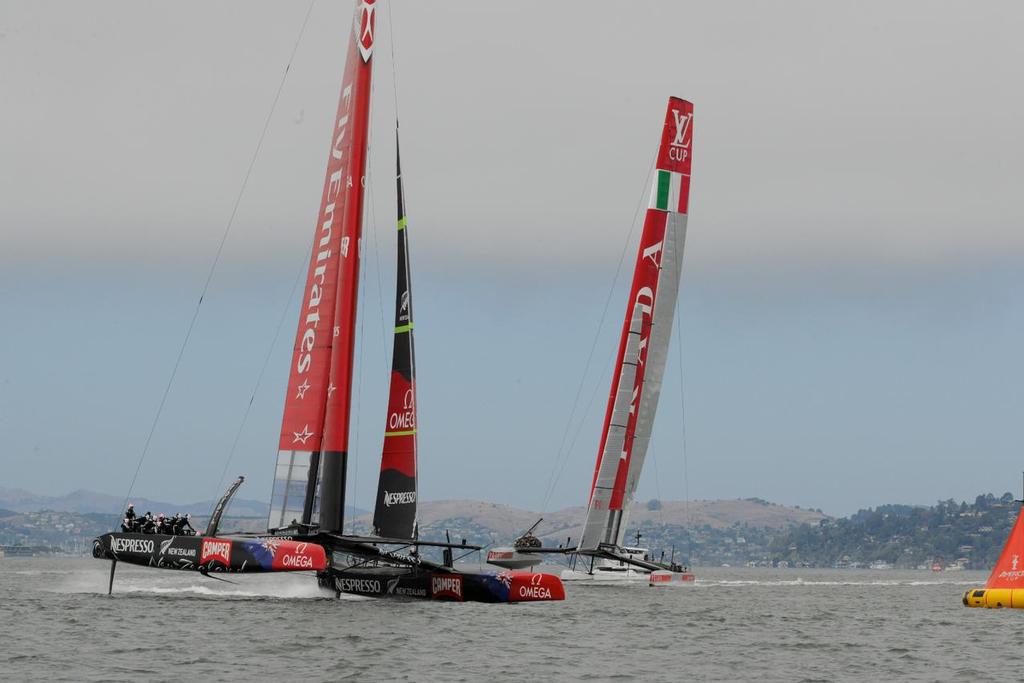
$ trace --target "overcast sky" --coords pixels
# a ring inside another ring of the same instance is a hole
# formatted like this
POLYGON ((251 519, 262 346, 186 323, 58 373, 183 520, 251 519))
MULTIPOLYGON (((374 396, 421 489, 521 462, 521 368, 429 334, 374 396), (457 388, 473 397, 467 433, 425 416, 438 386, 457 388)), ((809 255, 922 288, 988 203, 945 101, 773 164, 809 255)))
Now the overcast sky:
MULTIPOLYGON (((1017 3, 898 3, 468 2, 395 2, 378 17, 367 245, 354 476, 356 506, 372 505, 384 418, 394 280, 393 124, 396 96, 401 117, 417 326, 423 499, 476 498, 541 510, 552 471, 560 471, 548 508, 586 502, 626 290, 626 274, 614 275, 624 247, 633 259, 636 223, 669 94, 695 102, 694 176, 680 307, 683 352, 672 350, 641 499, 683 497, 683 411, 691 498, 758 497, 840 513, 886 502, 924 503, 1017 489, 1024 460, 1020 427, 1024 406, 1024 248, 1021 6, 1017 3), (556 456, 566 430, 571 448, 562 471, 556 456)), ((309 7, 308 2, 47 2, 0 0, 0 435, 0 485, 56 495, 80 487, 125 494, 182 340, 309 7)), ((308 260, 352 14, 352 2, 315 2, 135 490, 137 495, 183 501, 211 498, 266 357, 271 358, 229 470, 249 478, 243 497, 268 499, 297 306, 291 287, 308 260)))

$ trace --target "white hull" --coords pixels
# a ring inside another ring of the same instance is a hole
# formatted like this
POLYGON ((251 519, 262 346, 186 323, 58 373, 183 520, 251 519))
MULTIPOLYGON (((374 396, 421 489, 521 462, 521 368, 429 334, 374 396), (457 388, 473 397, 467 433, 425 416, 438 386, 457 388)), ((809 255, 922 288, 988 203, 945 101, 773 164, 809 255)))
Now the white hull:
POLYGON ((579 570, 564 570, 561 574, 562 581, 585 582, 629 582, 648 583, 650 572, 633 568, 620 569, 595 566, 593 573, 579 570))
POLYGON ((487 563, 507 569, 517 570, 530 568, 544 563, 544 557, 539 554, 527 552, 511 547, 504 547, 502 548, 496 548, 488 552, 487 559, 487 563))
POLYGON ((659 570, 651 573, 649 576, 649 585, 653 587, 680 587, 693 586, 695 583, 695 575, 688 571, 679 571, 659 570))

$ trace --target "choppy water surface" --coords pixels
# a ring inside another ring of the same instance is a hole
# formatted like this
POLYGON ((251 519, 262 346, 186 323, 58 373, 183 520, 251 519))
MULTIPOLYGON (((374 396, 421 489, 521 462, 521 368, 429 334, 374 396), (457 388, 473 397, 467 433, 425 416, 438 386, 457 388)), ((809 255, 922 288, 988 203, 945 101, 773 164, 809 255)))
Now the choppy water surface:
POLYGON ((817 570, 701 569, 694 588, 651 588, 641 585, 568 586, 567 602, 513 606, 324 597, 307 576, 244 576, 236 586, 191 574, 119 566, 114 597, 105 596, 108 563, 95 560, 2 559, 0 569, 0 680, 237 680, 241 679, 467 681, 494 680, 757 680, 761 681, 902 680, 1018 680, 1021 669, 1019 653, 1024 642, 1024 610, 968 610, 959 603, 962 590, 985 581, 983 573, 817 570))

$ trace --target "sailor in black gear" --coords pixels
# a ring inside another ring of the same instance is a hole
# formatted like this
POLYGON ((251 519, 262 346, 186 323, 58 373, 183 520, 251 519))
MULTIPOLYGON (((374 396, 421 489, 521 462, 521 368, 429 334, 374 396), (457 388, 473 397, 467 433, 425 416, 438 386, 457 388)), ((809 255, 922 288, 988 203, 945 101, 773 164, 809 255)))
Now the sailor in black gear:
POLYGON ((155 533, 156 529, 154 518, 151 512, 147 511, 141 521, 141 529, 142 533, 155 533))
POLYGON ((129 503, 121 525, 122 531, 127 532, 135 531, 137 528, 137 522, 133 504, 129 503))
POLYGON ((187 514, 182 517, 178 533, 185 535, 194 535, 197 533, 190 523, 191 515, 187 514))

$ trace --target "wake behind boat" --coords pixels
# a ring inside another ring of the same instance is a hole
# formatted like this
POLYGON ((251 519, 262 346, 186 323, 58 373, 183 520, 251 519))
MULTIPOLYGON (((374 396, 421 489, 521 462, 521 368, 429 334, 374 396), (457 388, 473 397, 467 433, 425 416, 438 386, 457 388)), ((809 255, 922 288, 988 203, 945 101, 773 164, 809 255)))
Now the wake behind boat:
POLYGON ((628 508, 634 499, 651 435, 666 363, 680 280, 687 220, 692 154, 693 103, 671 96, 665 116, 652 189, 634 269, 617 358, 591 490, 582 538, 574 549, 548 549, 524 542, 525 536, 510 548, 496 548, 487 555, 489 563, 504 567, 532 566, 532 560, 546 553, 571 554, 572 569, 562 574, 562 579, 642 579, 654 585, 675 585, 692 583, 694 575, 678 564, 652 560, 645 548, 623 546, 628 508))
POLYGON ((161 568, 197 570, 201 573, 314 570, 322 587, 340 593, 461 601, 516 602, 564 600, 564 589, 558 576, 534 572, 467 572, 455 568, 455 551, 465 554, 481 550, 480 546, 418 539, 416 520, 418 491, 417 412, 408 229, 399 157, 396 152, 398 261, 392 373, 372 536, 343 534, 354 369, 359 276, 373 58, 378 1, 360 0, 356 5, 347 58, 293 352, 279 442, 267 534, 217 536, 219 517, 241 480, 222 499, 204 537, 116 532, 95 539, 94 556, 111 560, 111 588, 117 561, 161 568), (422 558, 420 548, 441 547, 444 560, 439 563, 422 558))

